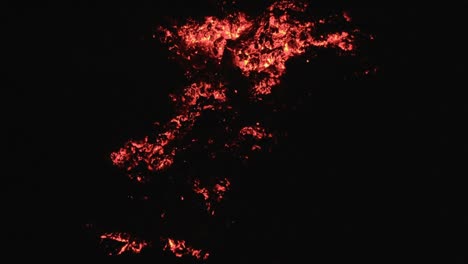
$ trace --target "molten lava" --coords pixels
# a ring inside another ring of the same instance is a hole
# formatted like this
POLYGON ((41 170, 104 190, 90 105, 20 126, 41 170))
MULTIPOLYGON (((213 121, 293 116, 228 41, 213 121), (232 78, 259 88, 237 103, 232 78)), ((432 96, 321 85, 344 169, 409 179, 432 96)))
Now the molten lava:
MULTIPOLYGON (((251 17, 241 12, 236 12, 220 18, 211 16, 206 17, 203 21, 189 20, 184 24, 167 28, 159 27, 160 39, 181 63, 186 66, 186 76, 191 84, 180 91, 169 96, 176 108, 175 116, 151 135, 139 140, 130 140, 121 148, 110 155, 114 165, 122 169, 130 178, 143 183, 163 171, 170 173, 170 169, 178 162, 176 155, 189 149, 197 139, 188 137, 200 118, 209 111, 213 111, 235 115, 236 111, 231 103, 230 94, 237 94, 238 87, 231 87, 228 76, 224 76, 222 69, 231 67, 237 70, 239 76, 248 80, 251 101, 265 100, 272 93, 272 89, 280 84, 282 76, 286 73, 287 63, 291 58, 320 49, 331 48, 350 55, 355 49, 354 36, 352 32, 338 30, 325 34, 316 29, 321 25, 326 24, 329 18, 312 21, 305 21, 297 16, 307 10, 307 5, 287 0, 283 0, 273 3, 260 17, 251 17)), ((261 151, 266 141, 275 135, 257 122, 253 125, 244 124, 240 126, 229 127, 229 121, 226 121, 226 131, 232 134, 223 145, 234 153, 243 144, 252 144, 247 148, 251 151, 261 151)), ((228 178, 215 178, 211 181, 186 180, 191 190, 202 200, 209 215, 215 215, 214 206, 222 201, 232 186, 228 178), (201 184, 209 181, 211 184, 201 184)), ((124 244, 114 253, 119 255, 125 252, 139 253, 149 243, 133 238, 125 233, 106 233, 101 236, 101 240, 111 240, 124 244)), ((190 256, 203 260, 209 258, 209 253, 187 246, 185 241, 165 238, 163 250, 172 252, 176 257, 190 256)), ((343 13, 343 23, 351 22, 351 18, 348 13, 343 13)), ((161 211, 160 218, 169 219, 166 211, 161 211)), ((189 200, 181 194, 177 194, 181 201, 189 200)), ((213 145, 215 140, 210 139, 207 144, 213 145)), ((215 152, 212 157, 217 157, 215 152)))
POLYGON ((120 250, 119 248, 116 252, 112 252, 108 254, 110 255, 120 255, 126 252, 136 253, 140 253, 142 249, 149 245, 148 244, 148 243, 144 241, 135 239, 131 237, 131 235, 127 233, 122 233, 117 232, 113 233, 106 233, 100 236, 101 240, 102 241, 109 240, 117 242, 121 245, 120 250))
POLYGON ((193 191, 198 194, 200 194, 203 198, 205 202, 205 206, 207 211, 212 215, 216 214, 215 213, 214 209, 212 207, 213 203, 218 203, 222 201, 224 197, 225 193, 229 188, 231 183, 230 182, 227 178, 221 180, 213 186, 211 190, 210 190, 205 187, 200 187, 200 182, 197 178, 194 182, 193 187, 193 191))
MULTIPOLYGON (((344 51, 350 51, 354 50, 353 41, 353 35, 347 32, 336 32, 325 35, 315 36, 315 28, 318 23, 309 21, 303 22, 294 18, 290 13, 306 11, 307 5, 294 3, 290 1, 278 1, 270 6, 265 14, 257 18, 250 18, 241 12, 219 19, 208 17, 201 24, 191 20, 183 26, 170 29, 159 28, 163 33, 162 41, 169 44, 169 49, 179 56, 189 61, 193 61, 193 58, 202 56, 203 60, 196 61, 192 64, 194 68, 205 68, 201 65, 208 63, 208 59, 214 59, 217 64, 221 64, 221 60, 227 48, 233 54, 232 61, 252 83, 252 93, 256 99, 261 99, 261 96, 270 94, 272 88, 280 83, 280 79, 286 71, 286 62, 291 58, 305 53, 309 47, 322 48, 338 48, 344 51), (228 40, 235 43, 230 47, 226 46, 228 40)), ((348 14, 344 12, 343 16, 346 21, 352 21, 348 14)))
POLYGON ((271 133, 267 134, 265 131, 265 129, 261 127, 257 124, 256 126, 249 126, 245 127, 240 130, 239 134, 245 137, 246 136, 250 136, 256 139, 261 140, 261 139, 269 137, 269 138, 273 137, 271 133))
POLYGON ((197 259, 201 259, 205 260, 209 257, 209 253, 205 252, 203 254, 203 250, 197 249, 191 248, 193 247, 186 246, 186 242, 183 240, 176 240, 169 238, 166 240, 166 244, 163 249, 163 250, 167 250, 172 252, 176 257, 191 256, 197 259))

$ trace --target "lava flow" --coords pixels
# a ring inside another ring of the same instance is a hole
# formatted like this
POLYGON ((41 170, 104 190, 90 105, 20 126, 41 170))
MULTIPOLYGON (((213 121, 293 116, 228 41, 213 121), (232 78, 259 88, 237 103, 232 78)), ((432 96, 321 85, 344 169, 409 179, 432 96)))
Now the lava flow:
MULTIPOLYGON (((233 116, 237 115, 235 107, 231 102, 232 96, 236 96, 238 87, 232 87, 221 69, 228 67, 236 69, 249 85, 248 99, 252 102, 264 101, 281 82, 282 77, 286 72, 286 62, 292 58, 321 49, 330 48, 339 51, 341 55, 352 55, 356 48, 354 40, 356 30, 350 31, 338 30, 325 34, 316 29, 330 20, 346 23, 352 22, 348 13, 330 18, 324 18, 313 21, 304 21, 299 15, 307 10, 307 5, 292 1, 284 0, 273 3, 261 16, 251 17, 241 12, 234 12, 224 17, 207 17, 202 21, 188 20, 184 24, 157 28, 160 39, 172 53, 174 58, 186 67, 186 79, 192 84, 169 96, 176 107, 176 114, 154 134, 139 140, 130 140, 120 149, 111 154, 112 163, 121 169, 132 179, 143 183, 161 175, 161 172, 171 173, 171 169, 181 161, 177 159, 178 154, 188 151, 198 139, 192 136, 192 131, 202 117, 209 112, 214 112, 233 116)), ((235 155, 245 157, 239 153, 241 146, 249 143, 248 151, 262 151, 264 145, 269 144, 275 133, 254 121, 231 127, 228 120, 221 123, 225 126, 227 140, 220 145, 235 155)), ((208 181, 193 178, 186 181, 195 195, 192 197, 201 197, 208 215, 215 216, 215 206, 226 198, 227 192, 233 187, 230 180, 224 176, 208 181)), ((202 260, 207 259, 210 253, 186 246, 186 241, 167 238, 162 250, 171 251, 175 257, 190 256, 202 260)), ((113 240, 124 244, 115 254, 126 252, 139 253, 149 243, 135 239, 124 233, 108 233, 101 236, 102 239, 113 240)), ((160 212, 166 217, 166 212, 160 212)))
POLYGON ((202 195, 203 198, 205 202, 205 206, 207 210, 211 215, 215 215, 215 210, 211 207, 212 201, 217 202, 221 202, 224 196, 225 192, 229 189, 230 185, 229 179, 225 179, 221 180, 213 186, 214 187, 210 190, 204 187, 200 187, 200 182, 197 178, 194 182, 193 187, 193 191, 198 194, 202 195))
POLYGON ((120 255, 126 252, 136 253, 140 253, 142 249, 148 246, 148 244, 146 241, 135 239, 129 234, 127 233, 121 233, 118 232, 114 233, 108 233, 102 234, 100 238, 103 242, 107 240, 118 242, 120 245, 120 249, 114 252, 109 253, 109 255, 120 255))
POLYGON ((176 257, 191 256, 197 259, 201 259, 205 260, 209 257, 209 253, 205 252, 206 253, 202 253, 203 251, 199 249, 195 249, 191 247, 187 246, 184 240, 176 240, 169 238, 168 237, 166 244, 163 249, 164 250, 171 251, 176 257))

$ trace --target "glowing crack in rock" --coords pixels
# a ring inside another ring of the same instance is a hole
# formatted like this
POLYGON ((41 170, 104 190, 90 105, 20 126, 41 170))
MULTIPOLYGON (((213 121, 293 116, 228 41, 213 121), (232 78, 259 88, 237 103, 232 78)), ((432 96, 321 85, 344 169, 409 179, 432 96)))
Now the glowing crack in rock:
MULTIPOLYGON (((166 45, 173 55, 185 68, 185 76, 189 84, 184 88, 169 95, 176 111, 166 124, 158 127, 154 134, 138 140, 132 139, 110 155, 114 165, 120 168, 132 179, 142 183, 146 182, 163 171, 171 173, 170 169, 176 166, 177 162, 176 156, 190 148, 199 141, 196 137, 190 139, 191 132, 201 118, 210 110, 225 115, 237 116, 231 96, 237 96, 239 88, 230 83, 228 74, 223 73, 224 68, 235 69, 239 77, 247 80, 250 97, 250 102, 256 103, 260 100, 265 100, 280 83, 286 71, 288 61, 292 58, 323 49, 330 48, 346 55, 352 55, 356 48, 354 33, 358 31, 342 31, 338 30, 325 34, 319 28, 331 20, 341 19, 344 24, 352 21, 350 15, 345 12, 341 17, 323 18, 312 21, 306 21, 299 15, 307 10, 307 5, 293 1, 283 0, 274 3, 259 17, 251 17, 241 12, 234 12, 224 17, 209 16, 200 21, 190 19, 185 23, 168 27, 159 27, 160 41, 166 45)), ((264 144, 271 143, 274 133, 257 123, 250 125, 244 123, 232 126, 224 118, 225 130, 229 137, 220 145, 226 150, 248 159, 248 155, 241 151, 262 151, 264 144), (243 147, 250 144, 247 149, 243 147)), ((210 181, 211 185, 205 185, 198 179, 185 181, 193 192, 200 196, 209 215, 215 216, 214 206, 223 201, 231 187, 230 179, 216 176, 210 181)), ((120 255, 126 252, 140 253, 143 248, 149 246, 147 242, 131 238, 127 233, 104 233, 100 239, 113 241, 123 244, 113 254, 120 255)), ((211 255, 203 250, 187 246, 185 241, 165 238, 163 250, 172 252, 176 257, 190 256, 202 260, 206 259, 211 255)), ((163 208, 159 214, 164 223, 171 217, 169 212, 163 208)), ((191 202, 182 192, 177 195, 178 201, 191 202)), ((215 140, 209 138, 206 145, 213 145, 215 140)), ((216 152, 206 153, 215 160, 216 152)))
POLYGON ((116 252, 112 252, 108 254, 110 255, 120 255, 126 252, 134 253, 136 254, 140 253, 142 249, 149 245, 146 241, 145 241, 132 238, 130 234, 126 233, 117 232, 113 233, 107 233, 100 235, 101 241, 109 240, 117 242, 121 245, 120 250, 119 248, 116 252))
POLYGON ((209 253, 199 249, 195 249, 189 246, 186 246, 186 242, 183 240, 177 240, 169 238, 166 240, 166 244, 163 249, 164 250, 170 251, 177 257, 191 256, 197 259, 201 259, 205 260, 209 257, 209 253))

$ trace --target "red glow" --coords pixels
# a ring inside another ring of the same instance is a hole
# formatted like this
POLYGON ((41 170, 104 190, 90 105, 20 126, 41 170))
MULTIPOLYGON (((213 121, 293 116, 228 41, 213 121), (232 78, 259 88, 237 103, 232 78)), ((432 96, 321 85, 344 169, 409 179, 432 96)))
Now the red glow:
POLYGON ((256 139, 260 140, 264 138, 271 138, 272 136, 272 134, 270 133, 266 133, 264 128, 261 127, 257 125, 258 126, 248 126, 241 129, 239 133, 243 136, 251 136, 256 139))
MULTIPOLYGON (((126 172, 131 179, 141 183, 149 181, 151 177, 165 171, 168 175, 175 171, 170 168, 181 159, 175 159, 183 155, 184 150, 206 141, 196 138, 190 138, 190 133, 204 114, 214 111, 236 115, 235 104, 231 104, 230 95, 240 96, 242 87, 233 87, 222 74, 222 67, 233 67, 239 72, 239 76, 247 79, 249 92, 253 101, 263 99, 272 93, 272 89, 280 84, 283 76, 286 72, 286 64, 292 58, 321 49, 330 48, 338 50, 342 54, 351 54, 355 49, 353 31, 336 31, 326 34, 320 32, 318 28, 329 22, 332 18, 304 21, 294 16, 295 12, 304 12, 308 6, 288 0, 281 0, 274 3, 259 17, 251 17, 239 12, 220 18, 209 16, 202 21, 189 20, 184 24, 158 29, 161 34, 161 41, 168 45, 169 49, 186 67, 187 86, 169 96, 175 108, 175 115, 157 129, 153 134, 142 139, 132 139, 110 155, 113 164, 126 172)), ((227 141, 222 142, 214 135, 209 135, 205 149, 221 144, 241 158, 243 163, 249 159, 249 153, 236 150, 257 151, 267 149, 264 143, 270 142, 276 132, 265 128, 258 123, 241 123, 240 127, 231 127, 228 120, 222 120, 223 127, 229 133, 227 141), (253 145, 241 148, 248 143, 253 145)), ((207 180, 193 179, 185 182, 202 202, 209 215, 215 215, 215 207, 226 198, 232 182, 227 178, 214 177, 207 180)), ((101 240, 112 240, 123 245, 111 255, 120 255, 125 252, 140 253, 149 243, 138 240, 125 233, 106 233, 101 236, 101 240)), ((209 253, 186 245, 185 240, 177 240, 170 238, 163 238, 163 250, 172 252, 176 257, 190 256, 204 260, 209 257, 209 253)), ((191 196, 178 194, 176 198, 186 204, 190 203, 191 196)), ((163 207, 159 215, 163 222, 168 222, 173 215, 166 215, 163 207)), ((347 22, 352 20, 346 11, 340 19, 347 22)), ((215 161, 217 153, 209 151, 210 157, 215 161)), ((363 74, 370 74, 373 70, 366 70, 363 74)), ((312 58, 305 59, 308 64, 312 58)), ((150 199, 145 196, 144 200, 150 199)))
POLYGON ((195 21, 188 21, 188 23, 180 27, 174 27, 173 31, 160 28, 165 33, 163 39, 164 42, 174 44, 169 48, 172 50, 178 55, 190 61, 197 57, 205 58, 207 56, 212 59, 220 60, 223 56, 227 40, 235 40, 247 29, 251 26, 251 22, 247 20, 246 16, 241 13, 237 13, 228 16, 227 18, 221 19, 209 16, 205 18, 204 23, 198 23, 195 21))
POLYGON ((106 233, 100 236, 101 240, 102 241, 107 240, 111 240, 122 243, 122 245, 120 249, 114 253, 109 253, 109 255, 120 255, 126 252, 129 252, 137 254, 141 252, 141 250, 147 246, 149 246, 147 242, 132 238, 129 234, 125 233, 116 232, 114 233, 106 233))
POLYGON ((200 100, 212 100, 213 104, 226 102, 225 87, 220 84, 214 85, 200 81, 199 83, 194 83, 185 88, 181 96, 172 96, 174 102, 180 102, 179 114, 172 118, 166 126, 166 130, 156 136, 156 140, 151 142, 146 136, 143 140, 132 140, 128 142, 119 150, 111 154, 111 159, 115 165, 126 170, 130 178, 135 179, 140 182, 145 181, 144 177, 135 173, 135 169, 144 167, 149 171, 161 171, 169 168, 174 162, 174 158, 179 148, 173 142, 185 135, 187 131, 189 131, 203 111, 207 109, 201 105, 200 100))
POLYGON ((351 22, 352 19, 348 12, 344 11, 346 12, 343 12, 343 16, 344 18, 347 22, 351 22))
POLYGON ((241 43, 238 48, 234 50, 235 57, 234 62, 242 71, 246 77, 262 76, 253 81, 253 91, 254 95, 264 95, 270 93, 272 87, 278 85, 281 77, 285 72, 286 68, 285 64, 290 58, 304 53, 308 47, 312 46, 319 47, 338 47, 345 51, 349 51, 353 49, 351 36, 346 32, 335 33, 317 38, 312 35, 315 24, 312 22, 306 22, 302 23, 291 18, 286 11, 291 8, 291 4, 275 4, 270 7, 270 12, 261 19, 253 37, 246 41, 241 43), (278 13, 274 10, 279 10, 284 12, 278 13))
POLYGON ((229 180, 226 178, 215 184, 215 186, 213 188, 213 192, 215 195, 215 200, 219 202, 224 198, 224 195, 229 188, 231 184, 229 180))
POLYGON ((209 198, 209 191, 205 188, 201 188, 200 186, 200 182, 197 178, 194 183, 194 187, 193 189, 195 193, 200 194, 203 196, 204 200, 208 200, 209 198))
POLYGON ((257 145, 253 145, 251 149, 253 150, 251 151, 261 150, 261 146, 257 145))
MULTIPOLYGON (((227 48, 232 55, 232 61, 251 82, 251 93, 256 99, 260 99, 264 95, 270 94, 272 87, 277 86, 286 70, 286 62, 291 58, 305 53, 310 47, 319 48, 336 48, 345 51, 354 51, 353 36, 350 32, 337 32, 326 35, 315 36, 316 22, 301 22, 290 15, 291 11, 302 12, 308 7, 304 4, 299 4, 292 1, 283 0, 272 4, 263 15, 257 18, 251 18, 242 13, 234 13, 223 18, 207 17, 201 22, 190 20, 185 24, 167 29, 159 28, 162 33, 162 41, 169 45, 169 49, 181 58, 190 61, 194 69, 188 72, 190 77, 193 71, 201 70, 211 61, 220 64, 227 48), (232 45, 227 45, 227 40, 234 41, 232 45)), ((226 89, 222 83, 200 81, 193 83, 184 89, 181 95, 171 95, 172 101, 178 105, 178 114, 164 127, 164 131, 156 135, 155 140, 149 141, 147 137, 141 140, 132 140, 119 150, 111 154, 112 161, 115 165, 125 169, 130 177, 144 183, 145 179, 142 175, 135 175, 135 168, 145 168, 149 171, 164 171, 173 165, 175 156, 179 150, 177 143, 192 127, 203 111, 215 110, 228 104, 226 89)), ((265 136, 259 132, 247 127, 240 131, 242 135, 250 134, 260 139, 265 136)), ((350 21, 349 13, 342 13, 345 20, 350 21)), ((323 19, 318 23, 326 23, 323 19)))
POLYGON ((224 178, 217 183, 210 189, 203 187, 200 186, 200 182, 197 178, 194 182, 193 187, 193 191, 198 194, 202 195, 203 198, 205 202, 205 206, 207 211, 212 215, 216 214, 215 213, 214 209, 212 207, 213 203, 218 203, 222 201, 226 192, 227 192, 229 188, 231 183, 230 182, 227 178, 224 178))
POLYGON ((166 244, 163 249, 163 250, 167 250, 172 252, 176 257, 191 256, 197 259, 201 259, 205 260, 209 257, 209 253, 205 252, 206 253, 202 253, 203 251, 199 249, 195 249, 186 245, 186 242, 183 240, 177 240, 169 238, 166 240, 166 244))
MULTIPOLYGON (((222 19, 207 17, 202 24, 192 20, 183 26, 170 29, 159 28, 163 33, 163 42, 170 44, 170 49, 181 57, 190 61, 195 57, 203 55, 205 59, 197 64, 203 64, 207 62, 206 57, 214 59, 219 63, 226 49, 230 50, 233 55, 233 62, 242 72, 245 76, 250 78, 252 82, 252 92, 255 97, 270 94, 272 88, 280 83, 280 79, 286 69, 285 63, 292 57, 304 54, 309 47, 339 48, 344 51, 350 51, 354 49, 353 43, 353 36, 347 32, 336 32, 328 35, 314 36, 316 24, 312 22, 301 22, 291 16, 289 11, 303 12, 308 6, 304 4, 299 4, 291 1, 283 0, 272 4, 260 18, 251 18, 242 13, 237 13, 222 19), (226 47, 227 40, 233 40, 236 44, 231 47, 226 47), (250 36, 242 39, 243 35, 250 36)), ((348 13, 343 13, 344 19, 350 23, 351 19, 348 13)), ((318 22, 324 24, 326 20, 322 19, 318 22)))

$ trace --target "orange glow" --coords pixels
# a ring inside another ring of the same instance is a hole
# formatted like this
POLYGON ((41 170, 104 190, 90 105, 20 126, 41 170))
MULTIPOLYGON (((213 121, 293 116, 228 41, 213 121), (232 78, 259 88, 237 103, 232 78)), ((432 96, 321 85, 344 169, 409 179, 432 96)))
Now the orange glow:
POLYGON ((280 83, 280 79, 286 70, 286 62, 291 58, 303 54, 310 47, 336 47, 348 52, 353 49, 352 42, 352 36, 346 32, 335 33, 317 38, 313 36, 315 24, 312 22, 301 22, 293 18, 288 14, 287 10, 303 11, 305 6, 299 7, 291 2, 287 1, 281 1, 272 5, 267 13, 259 19, 252 38, 240 43, 234 51, 235 57, 234 62, 241 70, 244 75, 248 77, 254 77, 252 84, 252 93, 256 96, 265 95, 271 93, 272 88, 280 83))
POLYGON ((191 256, 197 259, 201 259, 205 260, 209 257, 209 253, 205 252, 206 253, 202 253, 202 250, 191 248, 193 247, 186 246, 186 242, 183 240, 177 240, 169 238, 168 238, 164 247, 163 250, 167 250, 172 252, 176 257, 191 256))
MULTIPOLYGON (((169 29, 159 28, 163 33, 162 41, 169 44, 172 51, 179 56, 192 61, 194 57, 201 56, 208 57, 219 62, 228 48, 234 56, 232 61, 252 83, 252 94, 259 100, 259 96, 270 94, 272 88, 280 83, 280 79, 285 72, 286 68, 285 64, 291 58, 305 53, 309 47, 322 48, 336 48, 346 51, 354 50, 353 37, 349 32, 336 32, 328 35, 314 36, 316 23, 299 21, 290 15, 290 11, 303 12, 307 9, 307 4, 284 0, 272 4, 264 14, 257 18, 251 18, 242 13, 235 13, 222 19, 207 17, 201 24, 194 21, 188 21, 187 24, 169 29), (227 40, 235 41, 233 47, 227 47, 227 40)), ((346 22, 352 21, 347 12, 342 14, 346 22)), ((318 24, 326 24, 326 19, 319 19, 318 24)), ((203 64, 207 62, 205 58, 198 64, 203 64)))
POLYGON ((213 190, 213 192, 215 196, 215 200, 219 202, 223 199, 226 192, 229 188, 231 184, 229 180, 226 178, 214 185, 213 190))
MULTIPOLYGON (((324 35, 316 36, 317 22, 301 21, 292 16, 290 11, 299 12, 305 12, 307 5, 287 0, 283 0, 272 4, 263 15, 253 18, 239 12, 220 18, 210 16, 199 22, 191 20, 182 25, 169 28, 158 28, 162 33, 161 40, 168 45, 170 50, 179 57, 191 62, 194 69, 187 71, 188 76, 204 67, 211 62, 220 65, 226 50, 233 54, 229 58, 235 67, 239 68, 242 74, 250 80, 251 86, 250 92, 254 99, 261 100, 263 96, 270 94, 273 88, 281 83, 281 78, 286 71, 286 62, 291 58, 303 54, 311 48, 334 48, 347 52, 354 51, 353 35, 349 32, 336 32, 324 35), (234 44, 228 46, 228 40, 234 44)), ((219 109, 223 107, 229 108, 225 85, 220 82, 199 81, 193 83, 185 88, 180 95, 171 95, 172 101, 177 104, 178 113, 163 128, 163 132, 158 133, 154 140, 150 141, 147 137, 141 140, 132 140, 119 150, 111 154, 111 159, 115 165, 126 170, 130 178, 135 179, 140 182, 146 182, 145 177, 134 172, 136 168, 144 168, 151 172, 163 171, 173 166, 175 156, 179 150, 177 142, 189 131, 204 111, 219 109)), ((242 135, 249 134, 259 139, 268 136, 253 128, 246 127, 241 130, 242 135)), ((349 22, 351 19, 348 13, 343 13, 344 20, 349 22)), ((317 24, 325 24, 328 20, 320 19, 317 24)))
POLYGON ((148 246, 148 243, 144 241, 132 238, 129 234, 125 233, 117 232, 113 233, 106 233, 100 236, 101 240, 102 241, 107 240, 111 240, 122 243, 122 246, 116 252, 112 252, 108 254, 111 255, 120 255, 126 252, 129 252, 137 254, 141 252, 141 250, 147 246, 148 246))
POLYGON ((239 133, 243 136, 251 136, 256 139, 260 140, 264 138, 272 138, 273 135, 270 133, 266 133, 264 128, 261 127, 257 125, 258 126, 248 126, 241 129, 239 133))
POLYGON ((348 12, 344 11, 346 12, 343 12, 343 16, 344 18, 347 22, 351 22, 352 19, 351 18, 348 12))
MULTIPOLYGON (((237 87, 228 80, 245 79, 250 101, 267 100, 274 88, 279 86, 287 69, 286 64, 292 58, 323 49, 335 49, 340 55, 347 54, 352 55, 356 48, 353 34, 358 31, 346 31, 336 30, 327 34, 320 30, 326 24, 337 17, 344 22, 352 22, 348 12, 332 18, 303 21, 308 16, 300 15, 307 10, 307 5, 291 0, 280 0, 270 5, 259 17, 251 17, 239 11, 220 18, 209 16, 200 21, 192 20, 166 28, 158 27, 159 38, 185 67, 186 84, 168 96, 174 107, 174 114, 161 125, 156 121, 157 129, 147 136, 139 139, 130 139, 119 149, 109 155, 113 164, 125 172, 129 178, 141 184, 146 183, 154 176, 164 172, 175 177, 184 177, 183 172, 192 165, 185 160, 184 150, 192 148, 205 154, 213 160, 224 157, 212 149, 218 146, 223 146, 244 163, 255 161, 255 151, 273 151, 265 144, 273 142, 273 134, 282 134, 265 128, 258 123, 242 123, 236 108, 237 103, 232 103, 242 96, 244 87, 237 87), (226 132, 226 136, 217 137, 218 131, 197 139, 197 133, 190 134, 193 128, 202 123, 202 116, 216 111, 216 115, 210 116, 206 119, 214 118, 226 132), (179 162, 188 164, 178 176, 180 170, 170 169, 179 162), (232 72, 235 78, 223 76, 232 72), (206 139, 206 143, 201 149, 197 149, 206 139)), ((231 188, 231 180, 217 176, 201 181, 197 179, 182 179, 184 184, 196 194, 178 193, 173 199, 178 199, 178 203, 188 205, 195 200, 203 205, 209 215, 214 216, 216 207, 226 198, 231 188)), ((120 255, 125 252, 138 253, 150 243, 133 238, 129 234, 116 232, 100 235, 101 241, 109 240, 123 244, 109 255, 120 255)), ((169 238, 162 238, 163 250, 172 252, 177 257, 189 256, 201 260, 206 260, 210 254, 204 250, 196 249, 186 245, 186 241, 169 238)), ((175 216, 163 207, 159 213, 160 222, 169 223, 175 216)), ((368 69, 361 74, 368 75, 377 70, 368 69)), ((301 60, 310 63, 314 58, 310 56, 301 60)), ((151 36, 156 39, 157 33, 151 36)))
POLYGON ((218 203, 222 201, 226 192, 227 192, 229 188, 231 183, 230 182, 227 178, 224 178, 217 183, 210 189, 203 187, 200 186, 200 182, 197 178, 194 182, 193 187, 193 191, 198 194, 202 195, 205 202, 205 206, 207 211, 212 215, 216 214, 212 206, 214 203, 218 203))
POLYGON ((209 198, 209 191, 205 188, 201 188, 200 186, 200 182, 197 178, 194 183, 194 187, 193 189, 195 193, 200 194, 203 196, 204 200, 208 200, 209 198))
POLYGON ((167 169, 173 165, 175 156, 178 150, 178 148, 174 142, 184 136, 192 127, 198 118, 202 113, 202 111, 210 109, 201 106, 200 100, 206 101, 212 100, 213 105, 226 102, 225 88, 222 84, 215 85, 203 82, 194 83, 185 88, 181 96, 172 96, 173 101, 183 104, 179 109, 179 114, 172 118, 165 127, 167 129, 156 136, 156 140, 151 142, 146 136, 143 140, 132 140, 128 142, 119 150, 110 154, 113 164, 126 170, 131 179, 135 179, 139 182, 144 182, 145 180, 143 176, 134 172, 136 168, 145 168, 149 171, 162 171, 167 169))
POLYGON ((195 21, 188 21, 188 23, 179 27, 175 27, 170 30, 162 28, 160 30, 164 32, 162 41, 173 45, 169 48, 179 56, 192 61, 195 57, 206 56, 219 61, 223 56, 227 40, 235 40, 253 24, 248 20, 245 14, 241 13, 235 13, 223 19, 207 16, 202 24, 195 21))
POLYGON ((261 150, 261 146, 257 145, 253 145, 251 149, 253 150, 251 151, 261 150))

